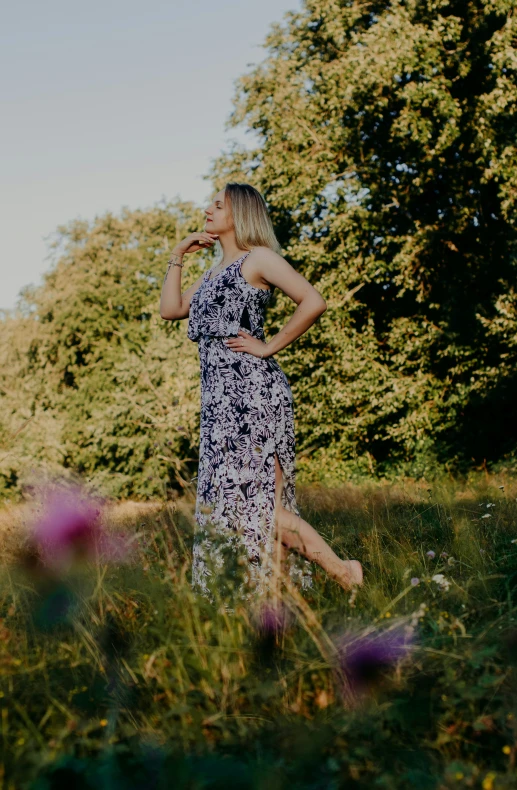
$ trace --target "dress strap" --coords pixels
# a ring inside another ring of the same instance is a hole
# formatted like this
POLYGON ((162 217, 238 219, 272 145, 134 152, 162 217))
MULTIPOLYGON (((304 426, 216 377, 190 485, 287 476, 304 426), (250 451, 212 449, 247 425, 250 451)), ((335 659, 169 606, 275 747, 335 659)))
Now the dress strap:
POLYGON ((249 255, 253 250, 255 248, 252 248, 252 249, 246 252, 236 263, 240 264, 239 265, 238 268, 241 269, 242 264, 244 261, 249 255))
MULTIPOLYGON (((228 269, 238 264, 239 272, 242 263, 247 257, 254 248, 248 251, 242 256, 236 260, 232 263, 228 265, 218 272, 215 276, 216 277, 218 276, 228 269)), ((209 276, 213 270, 212 266, 205 274, 206 280, 210 281, 215 278, 209 276)))

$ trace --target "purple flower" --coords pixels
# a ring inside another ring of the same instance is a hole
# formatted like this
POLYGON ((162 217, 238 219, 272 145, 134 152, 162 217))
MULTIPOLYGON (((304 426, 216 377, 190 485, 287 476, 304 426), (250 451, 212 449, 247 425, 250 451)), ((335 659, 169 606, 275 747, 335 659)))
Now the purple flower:
POLYGON ((440 558, 445 559, 448 557, 448 553, 446 552, 441 552, 440 557, 440 558))
POLYGON ((436 555, 434 551, 432 550, 428 550, 430 551, 426 552, 426 556, 430 558, 430 559, 434 559, 436 555))
POLYGON ((43 491, 43 514, 32 527, 32 541, 44 563, 54 568, 63 566, 78 556, 95 556, 98 551, 110 559, 121 560, 126 554, 124 542, 120 536, 110 536, 104 532, 99 519, 101 511, 99 503, 84 494, 78 487, 43 491))
POLYGON ((411 578, 410 582, 412 586, 416 586, 419 584, 420 580, 418 577, 415 577, 411 578))
POLYGON ((382 672, 407 655, 411 647, 411 641, 402 628, 398 627, 389 631, 368 633, 364 635, 347 633, 337 643, 339 666, 347 678, 353 691, 359 692, 371 685, 381 676, 382 672))
POLYGON ((292 625, 293 620, 293 616, 289 609, 281 602, 276 604, 272 603, 263 603, 255 612, 252 617, 252 623, 255 629, 260 636, 272 636, 283 633, 286 629, 292 625))

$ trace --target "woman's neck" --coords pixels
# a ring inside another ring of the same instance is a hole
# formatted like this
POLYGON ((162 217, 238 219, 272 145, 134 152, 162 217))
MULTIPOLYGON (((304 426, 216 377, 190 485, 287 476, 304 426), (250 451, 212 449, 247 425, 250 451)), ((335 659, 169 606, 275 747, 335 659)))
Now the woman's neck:
POLYGON ((224 236, 220 236, 219 239, 223 252, 223 256, 221 262, 217 267, 223 267, 230 264, 239 258, 241 255, 246 253, 248 251, 239 249, 236 244, 234 233, 232 231, 231 237, 224 238, 224 236))

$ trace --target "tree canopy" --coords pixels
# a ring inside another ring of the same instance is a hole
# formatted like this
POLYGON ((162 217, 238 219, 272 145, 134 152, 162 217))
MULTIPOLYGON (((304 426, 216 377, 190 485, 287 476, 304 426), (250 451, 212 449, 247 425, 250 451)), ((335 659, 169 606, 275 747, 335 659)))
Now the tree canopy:
MULTIPOLYGON (((25 290, 21 313, 5 320, 3 328, 0 412, 1 440, 7 451, 0 464, 0 478, 4 493, 30 477, 28 467, 40 461, 54 469, 79 474, 113 496, 150 497, 182 489, 196 470, 199 403, 199 365, 196 346, 186 336, 186 322, 164 322, 159 315, 159 301, 168 252, 178 239, 200 226, 202 212, 193 206, 179 202, 144 211, 123 211, 119 218, 108 213, 89 224, 78 220, 60 228, 54 246, 56 262, 40 288, 25 290)), ((191 258, 183 279, 186 288, 199 276, 205 261, 199 253, 191 258)))
MULTIPOLYGON (((243 125, 255 134, 256 147, 233 146, 216 160, 211 174, 217 187, 232 179, 251 182, 265 194, 288 259, 321 291, 330 307, 316 326, 285 351, 285 366, 296 393, 301 466, 310 474, 348 475, 351 471, 424 473, 437 463, 458 471, 473 463, 498 462, 514 454, 516 433, 517 362, 516 235, 517 165, 515 113, 517 100, 516 3, 504 0, 459 2, 419 0, 404 2, 339 2, 335 0, 306 0, 300 13, 291 13, 268 34, 266 59, 239 80, 230 125, 243 125)), ((276 317, 278 327, 285 317, 286 301, 279 299, 276 317)))
MULTIPOLYGON (((251 146, 232 145, 215 160, 209 176, 217 190, 231 180, 252 182, 264 195, 286 257, 324 296, 329 308, 309 331, 277 355, 294 392, 299 481, 339 482, 356 474, 429 474, 438 467, 460 472, 478 464, 513 465, 516 459, 517 343, 516 241, 517 157, 515 116, 517 101, 517 5, 507 0, 414 0, 383 2, 305 0, 300 12, 289 12, 267 37, 265 60, 239 79, 229 124, 247 127, 256 141, 251 146)), ((5 452, 0 460, 0 493, 14 490, 33 461, 80 473, 117 496, 147 497, 185 486, 197 467, 199 372, 196 346, 186 338, 186 322, 164 322, 159 315, 159 298, 167 252, 177 239, 202 226, 202 209, 179 201, 150 209, 100 217, 90 224, 76 221, 60 229, 54 250, 57 261, 40 288, 26 289, 19 312, 3 321, 0 342, 0 439, 5 452)), ((294 308, 288 297, 277 291, 266 321, 267 336, 279 330, 294 308)), ((198 277, 205 260, 198 255, 183 278, 186 287, 198 277)))

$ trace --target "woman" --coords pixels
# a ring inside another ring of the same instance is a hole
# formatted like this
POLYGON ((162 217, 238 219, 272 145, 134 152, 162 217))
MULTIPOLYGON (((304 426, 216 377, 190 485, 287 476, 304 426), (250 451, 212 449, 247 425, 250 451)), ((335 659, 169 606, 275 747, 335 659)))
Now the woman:
POLYGON ((249 184, 227 183, 206 209, 205 231, 190 234, 173 249, 162 290, 160 313, 165 320, 188 319, 188 337, 198 343, 201 369, 201 410, 200 455, 195 516, 201 538, 194 546, 192 583, 206 594, 210 565, 222 571, 223 561, 210 535, 210 527, 233 545, 242 544, 248 559, 248 581, 260 585, 270 572, 272 558, 279 557, 285 562, 290 548, 305 557, 301 574, 302 587, 311 585, 310 561, 318 562, 345 590, 363 582, 360 562, 341 560, 313 527, 301 518, 295 499, 295 449, 293 399, 288 380, 273 356, 303 334, 327 308, 324 300, 315 288, 280 255, 280 248, 262 195, 249 184), (184 255, 218 243, 223 258, 181 294, 181 272, 184 255), (297 304, 296 310, 279 333, 266 343, 263 329, 264 311, 277 286, 297 304))

